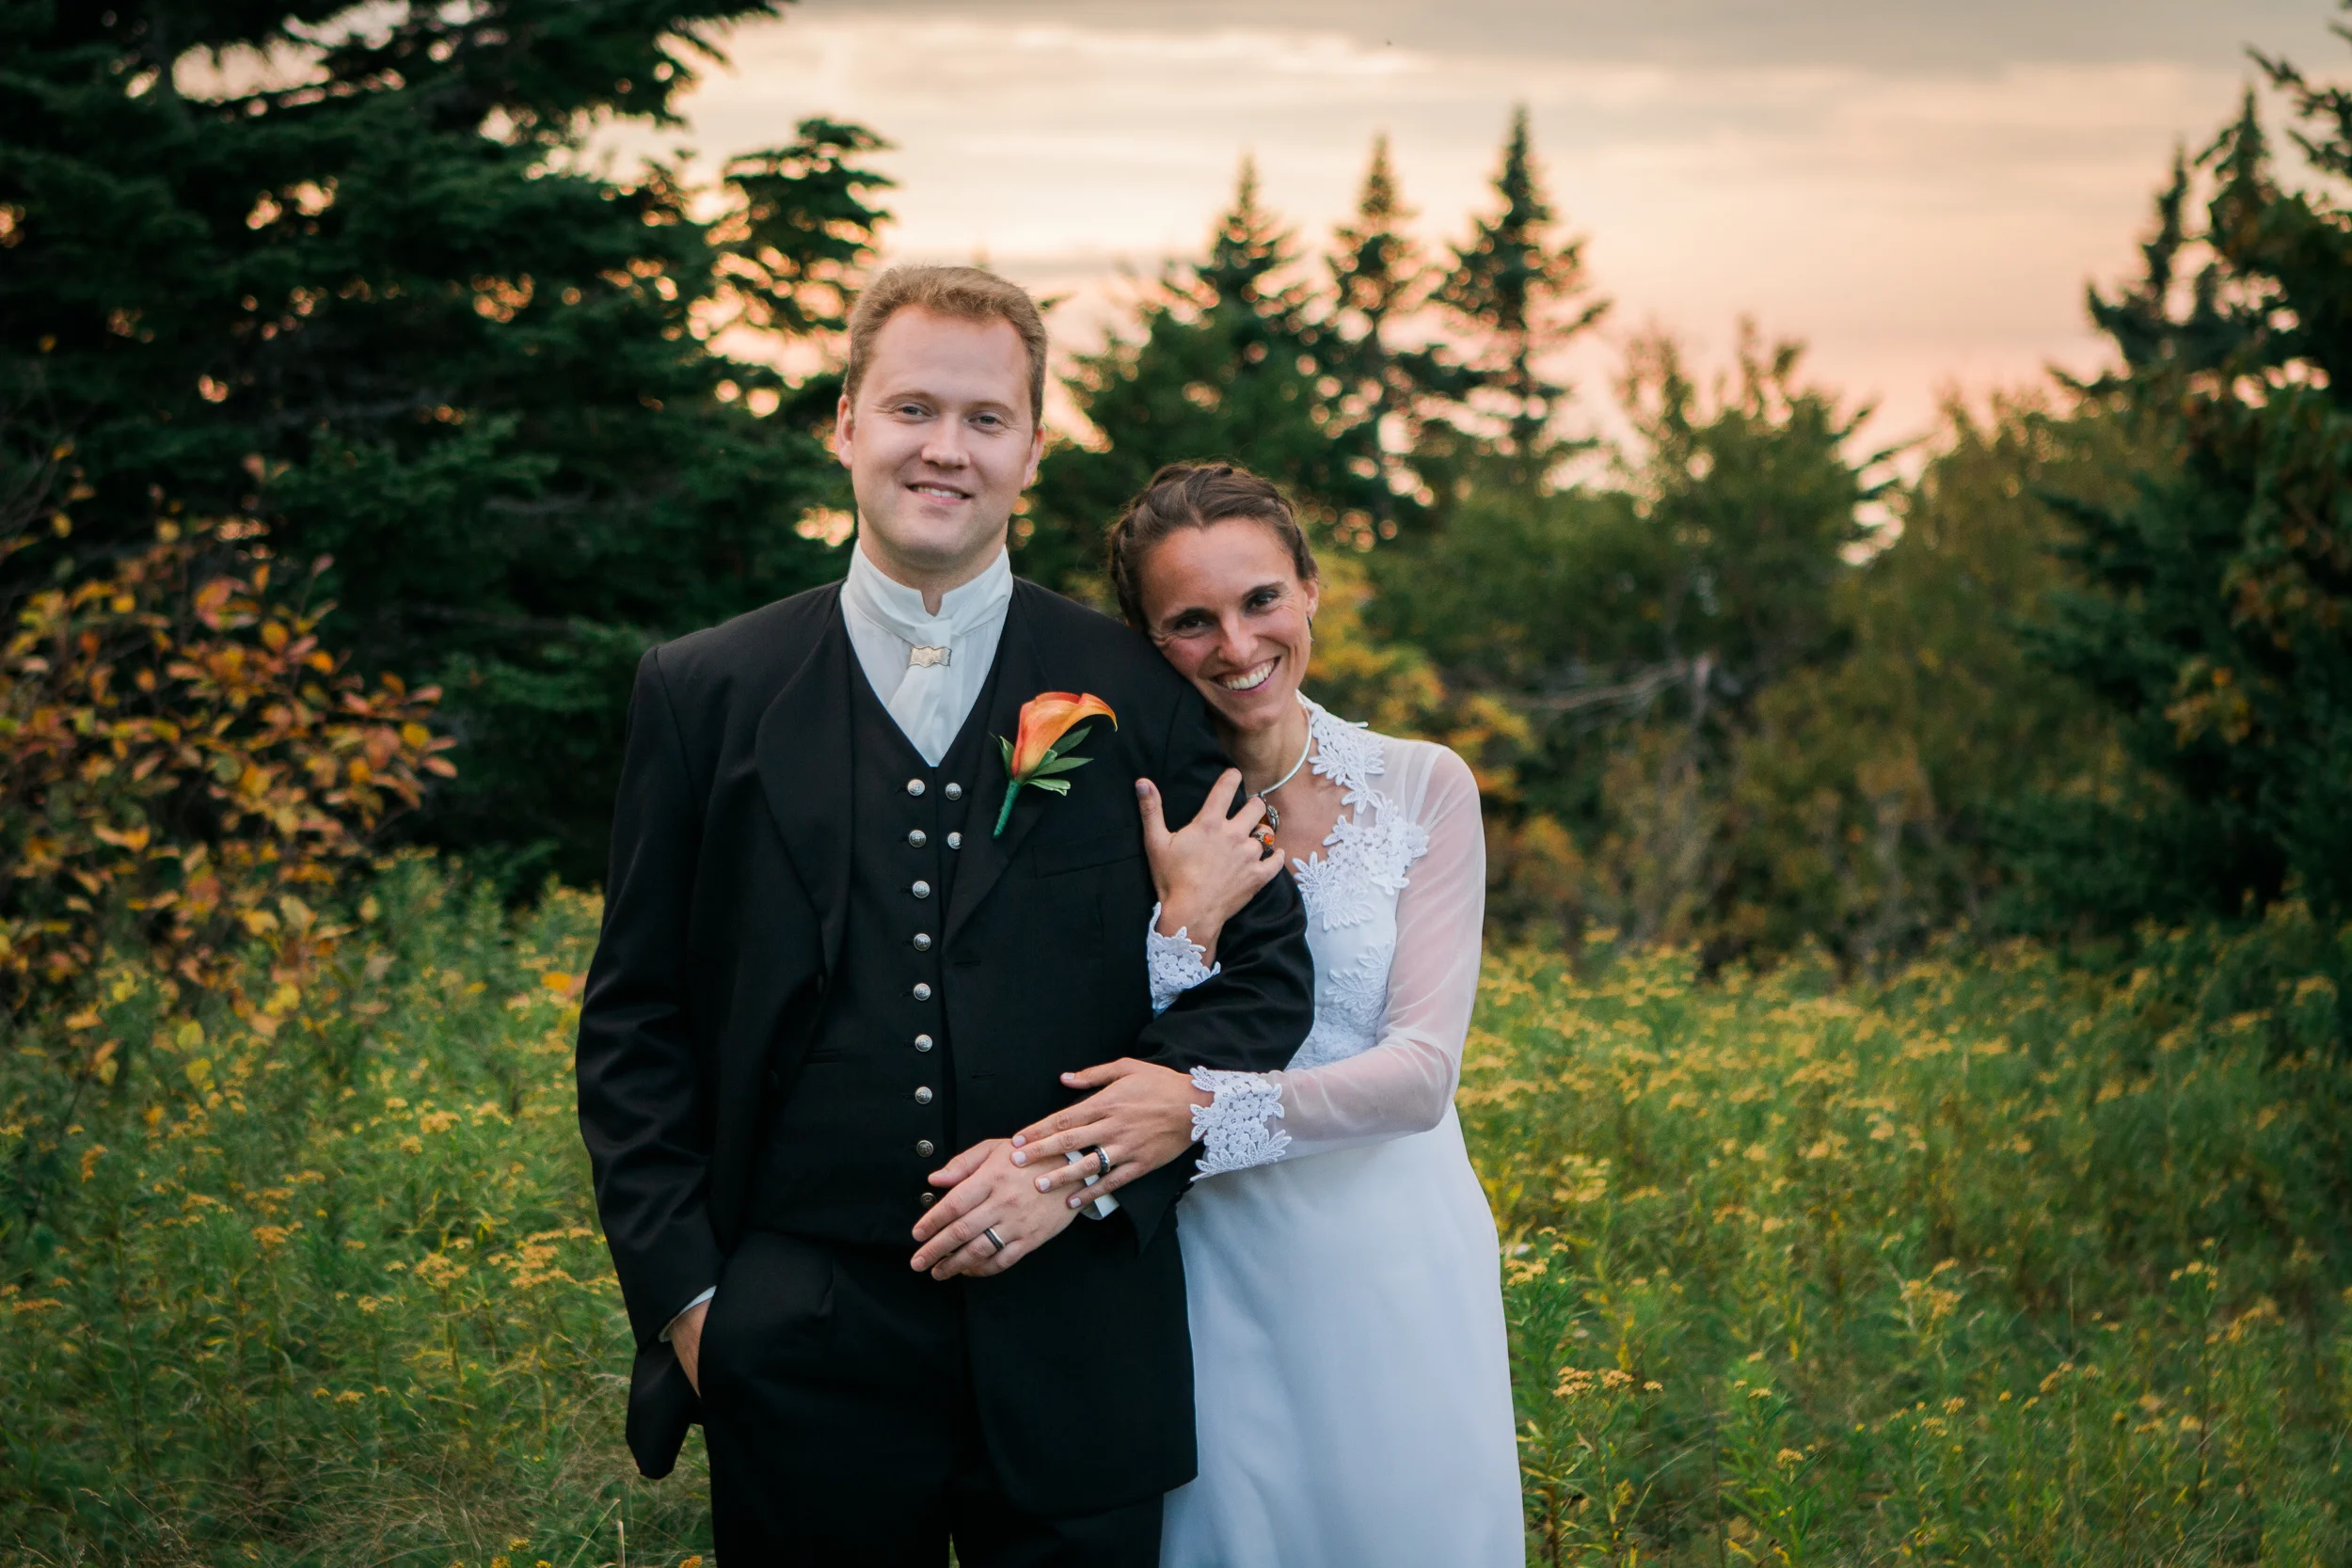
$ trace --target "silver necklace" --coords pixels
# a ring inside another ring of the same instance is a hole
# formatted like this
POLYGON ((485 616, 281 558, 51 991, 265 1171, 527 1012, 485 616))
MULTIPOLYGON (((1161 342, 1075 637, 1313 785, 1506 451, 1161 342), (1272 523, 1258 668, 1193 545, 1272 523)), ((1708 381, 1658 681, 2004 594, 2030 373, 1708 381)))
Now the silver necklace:
POLYGON ((1279 811, 1268 798, 1291 781, 1305 765, 1313 743, 1311 725, 1309 734, 1297 759, 1291 769, 1273 784, 1252 793, 1264 804, 1266 824, 1269 829, 1279 830, 1280 821, 1279 811))

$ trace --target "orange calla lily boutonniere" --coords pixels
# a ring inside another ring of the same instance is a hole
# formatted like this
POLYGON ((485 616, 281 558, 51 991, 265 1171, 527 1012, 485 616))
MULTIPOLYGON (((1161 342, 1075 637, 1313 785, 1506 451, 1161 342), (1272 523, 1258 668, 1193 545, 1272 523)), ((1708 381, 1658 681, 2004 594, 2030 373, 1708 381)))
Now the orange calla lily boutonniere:
POLYGON ((1090 733, 1081 721, 1099 715, 1118 725, 1114 711, 1098 697, 1063 692, 1044 692, 1027 702, 1020 709, 1017 740, 1001 742, 1009 781, 1002 809, 991 836, 1002 836, 1019 791, 1025 785, 1066 796, 1070 782, 1056 776, 1077 768, 1093 759, 1068 755, 1090 733))

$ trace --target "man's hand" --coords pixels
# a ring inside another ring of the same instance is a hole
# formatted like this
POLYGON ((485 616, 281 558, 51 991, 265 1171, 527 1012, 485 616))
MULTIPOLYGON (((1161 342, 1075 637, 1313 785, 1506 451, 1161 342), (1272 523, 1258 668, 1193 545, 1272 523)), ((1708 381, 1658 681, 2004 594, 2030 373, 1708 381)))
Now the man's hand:
POLYGON ((670 1329, 670 1342, 691 1386, 699 1397, 699 1350, 701 1334, 710 1305, 707 1300, 696 1304, 675 1320, 670 1329))
POLYGON ((965 1150, 930 1179, 933 1184, 949 1190, 917 1223, 914 1234, 919 1245, 911 1266, 942 1280, 958 1275, 984 1276, 1000 1273, 1059 1233, 1075 1216, 1062 1198, 1038 1190, 1032 1174, 1011 1164, 1009 1142, 993 1138, 965 1150), (993 1227, 1004 1245, 999 1249, 984 1232, 993 1227))

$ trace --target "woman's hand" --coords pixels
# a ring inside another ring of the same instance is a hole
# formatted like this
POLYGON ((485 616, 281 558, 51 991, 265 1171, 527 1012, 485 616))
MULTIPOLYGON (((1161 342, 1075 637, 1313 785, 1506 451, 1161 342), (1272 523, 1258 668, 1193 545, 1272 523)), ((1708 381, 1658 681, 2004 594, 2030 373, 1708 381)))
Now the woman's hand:
POLYGON ((1034 1172, 1034 1186, 1041 1194, 1069 1188, 1068 1207, 1076 1209, 1183 1155, 1194 1142, 1192 1109, 1210 1104, 1214 1097, 1194 1087, 1187 1073, 1130 1058, 1060 1075, 1065 1085, 1097 1090, 1079 1102, 1024 1130, 1011 1140, 1011 1163, 1034 1172), (1091 1150, 1100 1148, 1111 1165, 1106 1175, 1091 1150), (1065 1158, 1069 1153, 1082 1154, 1075 1163, 1065 1158))
POLYGON ((1006 1140, 991 1139, 964 1150, 930 1178, 933 1184, 949 1190, 918 1220, 914 1235, 919 1244, 911 1265, 943 1281, 959 1275, 983 1276, 1002 1272, 1063 1230, 1075 1218, 1070 1206, 1043 1192, 1010 1161, 1014 1151, 1006 1140), (1000 1248, 984 1233, 993 1227, 1003 1244, 1000 1248))
POLYGON ((1224 922, 1241 910, 1281 868, 1281 859, 1257 834, 1265 816, 1265 801, 1252 795, 1236 816, 1232 811, 1243 782, 1239 769, 1229 768, 1221 775, 1191 824, 1171 833, 1164 820, 1161 796, 1151 781, 1138 779, 1136 785, 1150 865, 1162 908, 1158 930, 1170 937, 1180 930, 1204 950, 1203 963, 1214 963, 1216 939, 1224 922))

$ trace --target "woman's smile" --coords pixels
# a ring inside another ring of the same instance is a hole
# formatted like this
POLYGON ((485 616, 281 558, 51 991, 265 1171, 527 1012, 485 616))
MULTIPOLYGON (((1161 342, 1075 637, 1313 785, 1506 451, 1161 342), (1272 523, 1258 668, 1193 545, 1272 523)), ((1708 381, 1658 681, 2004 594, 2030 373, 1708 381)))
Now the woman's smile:
POLYGON ((1226 689, 1236 692, 1253 691, 1263 686, 1272 676, 1279 661, 1279 655, 1238 673, 1215 677, 1226 689))

